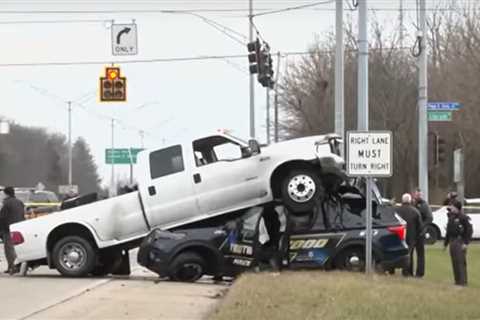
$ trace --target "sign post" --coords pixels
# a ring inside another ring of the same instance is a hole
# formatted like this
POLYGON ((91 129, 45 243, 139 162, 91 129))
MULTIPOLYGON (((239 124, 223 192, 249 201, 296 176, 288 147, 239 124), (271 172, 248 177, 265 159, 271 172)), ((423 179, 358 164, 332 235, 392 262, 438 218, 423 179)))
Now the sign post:
POLYGON ((366 181, 366 226, 365 267, 366 273, 372 273, 372 237, 373 233, 372 226, 372 178, 377 177, 391 177, 393 172, 392 161, 392 133, 389 131, 347 131, 347 175, 353 177, 365 177, 366 181))

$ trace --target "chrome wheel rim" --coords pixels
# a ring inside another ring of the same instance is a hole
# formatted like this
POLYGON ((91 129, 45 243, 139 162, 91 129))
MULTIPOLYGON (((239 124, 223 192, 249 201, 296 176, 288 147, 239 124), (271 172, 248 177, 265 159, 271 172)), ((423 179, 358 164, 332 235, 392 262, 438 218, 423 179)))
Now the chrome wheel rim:
POLYGON ((290 198, 294 201, 299 203, 303 203, 308 201, 312 199, 315 193, 316 189, 315 181, 311 177, 307 175, 297 175, 291 178, 288 184, 288 193, 290 198))
POLYGON ((84 247, 76 243, 67 243, 61 247, 60 252, 60 263, 63 268, 69 270, 77 270, 81 268, 86 262, 87 258, 87 253, 84 247))

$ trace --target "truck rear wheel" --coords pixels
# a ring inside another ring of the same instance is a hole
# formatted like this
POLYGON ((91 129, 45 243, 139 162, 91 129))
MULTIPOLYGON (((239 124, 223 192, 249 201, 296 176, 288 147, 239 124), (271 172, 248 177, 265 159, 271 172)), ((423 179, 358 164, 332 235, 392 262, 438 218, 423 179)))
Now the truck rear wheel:
POLYGON ((54 247, 52 256, 53 262, 56 268, 62 275, 72 277, 82 277, 87 275, 95 268, 96 262, 97 254, 92 244, 87 240, 78 236, 68 236, 59 240, 54 247))
POLYGON ((289 172, 289 173, 283 180, 281 187, 281 191, 282 199, 286 207, 295 213, 301 213, 312 210, 315 206, 319 198, 323 197, 324 189, 318 174, 313 169, 307 168, 303 168, 301 169, 295 169, 289 172))

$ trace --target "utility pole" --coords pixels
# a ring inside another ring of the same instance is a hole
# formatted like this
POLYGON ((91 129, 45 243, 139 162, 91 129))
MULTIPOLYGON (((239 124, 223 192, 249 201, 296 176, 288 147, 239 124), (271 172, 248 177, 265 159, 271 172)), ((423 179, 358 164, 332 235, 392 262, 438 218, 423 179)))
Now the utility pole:
POLYGON ((404 32, 404 25, 403 6, 403 0, 398 0, 400 1, 399 12, 399 35, 400 47, 403 48, 404 32))
MULTIPOLYGON (((359 45, 358 50, 358 110, 358 131, 369 131, 368 92, 368 34, 367 30, 368 22, 368 11, 367 0, 358 0, 359 9, 358 13, 359 33, 358 41, 359 45)), ((366 273, 369 274, 372 272, 372 177, 366 177, 366 246, 365 263, 366 273)))
POLYGON ((144 133, 146 133, 142 130, 139 131, 139 132, 141 143, 141 147, 143 150, 144 146, 144 133))
POLYGON ((268 86, 266 89, 266 140, 267 144, 270 144, 270 103, 270 89, 268 86))
MULTIPOLYGON (((336 39, 335 72, 335 133, 339 134, 344 140, 344 69, 344 64, 343 19, 343 0, 336 0, 336 39)), ((344 147, 341 150, 341 155, 344 156, 344 147)))
POLYGON ((72 103, 73 102, 69 101, 67 102, 68 106, 68 185, 71 186, 72 184, 72 130, 71 126, 72 124, 71 117, 72 109, 71 105, 72 103))
MULTIPOLYGON (((250 86, 250 134, 251 138, 255 138, 255 111, 254 90, 254 74, 250 74, 249 84, 250 86)), ((249 0, 249 42, 251 43, 253 40, 253 0, 249 0)))
POLYGON ((116 195, 115 180, 114 173, 115 175, 114 168, 114 156, 113 158, 114 150, 114 131, 115 119, 112 118, 111 121, 111 149, 112 154, 111 173, 110 192, 110 197, 112 197, 116 195))
POLYGON ((281 57, 280 52, 277 52, 277 63, 276 72, 275 85, 274 106, 274 142, 278 142, 278 114, 278 83, 280 76, 279 77, 280 65, 280 59, 281 57))
POLYGON ((418 61, 419 74, 418 89, 418 105, 419 135, 418 148, 419 162, 418 169, 419 187, 424 195, 424 199, 428 202, 429 196, 428 171, 428 133, 427 110, 428 95, 427 70, 426 38, 426 0, 420 0, 420 26, 421 30, 420 43, 420 53, 418 61))

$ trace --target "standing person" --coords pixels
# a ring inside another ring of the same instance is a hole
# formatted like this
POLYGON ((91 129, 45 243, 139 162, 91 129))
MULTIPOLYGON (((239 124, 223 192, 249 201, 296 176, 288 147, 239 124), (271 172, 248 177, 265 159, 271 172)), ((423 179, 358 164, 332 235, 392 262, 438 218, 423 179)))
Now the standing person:
POLYGON ((425 228, 426 226, 432 223, 433 219, 432 213, 429 205, 423 198, 421 190, 417 188, 413 193, 413 197, 416 209, 420 212, 423 224, 421 230, 421 235, 418 239, 416 246, 417 262, 417 266, 415 276, 420 278, 424 276, 425 270, 425 238, 424 240, 425 228))
POLYGON ((454 275, 455 285, 467 286, 467 263, 466 259, 467 247, 472 238, 473 229, 469 217, 464 214, 462 210, 462 203, 455 199, 448 208, 448 213, 449 219, 448 219, 446 235, 444 245, 444 249, 450 244, 450 253, 454 275))
POLYGON ((403 219, 407 222, 407 233, 406 240, 409 250, 409 264, 402 269, 402 274, 405 276, 413 276, 413 261, 414 257, 413 252, 418 240, 421 236, 422 221, 420 213, 412 204, 412 198, 410 194, 406 193, 407 194, 402 195, 402 205, 396 210, 399 215, 403 219))
POLYGON ((3 206, 0 211, 0 231, 4 244, 4 250, 8 265, 8 269, 4 272, 12 275, 15 273, 19 272, 19 267, 15 266, 15 262, 16 256, 14 248, 10 235, 10 226, 11 224, 25 220, 25 211, 24 204, 20 200, 15 197, 15 192, 13 187, 6 187, 3 191, 6 197, 3 201, 3 206))
POLYGON ((449 205, 454 201, 457 199, 458 194, 456 192, 452 191, 450 192, 448 192, 447 196, 443 203, 444 206, 448 206, 449 205))

